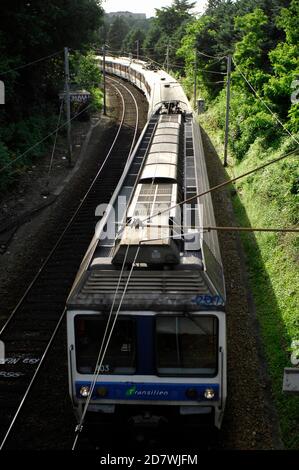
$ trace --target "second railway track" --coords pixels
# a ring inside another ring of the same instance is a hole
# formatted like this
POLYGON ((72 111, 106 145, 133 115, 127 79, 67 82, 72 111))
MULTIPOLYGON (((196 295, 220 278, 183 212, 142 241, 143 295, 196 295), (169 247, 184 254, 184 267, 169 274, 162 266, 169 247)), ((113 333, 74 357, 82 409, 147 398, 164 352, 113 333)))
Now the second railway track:
POLYGON ((36 378, 40 368, 49 351, 54 337, 63 319, 65 302, 84 254, 92 238, 96 224, 99 220, 95 215, 95 210, 98 204, 108 203, 112 193, 121 175, 128 156, 132 150, 143 124, 138 117, 138 97, 140 93, 118 80, 108 79, 108 86, 117 99, 121 109, 120 123, 109 152, 103 156, 100 168, 96 176, 76 211, 67 224, 65 229, 24 295, 6 322, 0 326, 1 340, 5 345, 5 363, 0 366, 0 449, 5 448, 6 442, 12 433, 14 424, 36 378))

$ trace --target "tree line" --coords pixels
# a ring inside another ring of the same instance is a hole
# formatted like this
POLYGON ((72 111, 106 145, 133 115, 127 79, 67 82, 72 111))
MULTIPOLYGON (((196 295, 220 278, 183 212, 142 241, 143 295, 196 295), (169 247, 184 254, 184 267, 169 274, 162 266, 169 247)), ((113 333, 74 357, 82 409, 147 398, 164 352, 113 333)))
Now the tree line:
POLYGON ((95 65, 92 59, 86 59, 87 52, 98 39, 99 29, 102 23, 103 11, 99 0, 50 0, 46 2, 38 0, 2 0, 1 5, 0 51, 0 79, 5 85, 5 105, 0 107, 0 191, 6 189, 32 159, 42 156, 50 143, 50 139, 36 146, 23 158, 13 165, 9 164, 29 148, 44 138, 50 131, 55 129, 60 106, 58 95, 64 86, 64 46, 68 46, 74 56, 71 62, 72 79, 82 81, 83 77, 96 77, 95 65), (5 171, 1 170, 8 165, 10 165, 5 171))
MULTIPOLYGON (((288 133, 299 134, 299 0, 208 0, 204 13, 200 15, 193 15, 195 3, 189 0, 173 0, 171 6, 157 9, 155 17, 147 20, 148 26, 141 29, 136 25, 129 28, 124 18, 115 18, 106 31, 107 46, 115 53, 129 53, 136 57, 136 41, 139 40, 139 55, 146 60, 151 60, 165 68, 168 63, 172 73, 180 80, 191 99, 194 83, 195 61, 199 95, 197 96, 205 99, 208 107, 213 108, 218 127, 225 129, 225 109, 227 56, 232 55, 232 87, 230 129, 230 149, 233 156, 240 160, 244 158, 252 145, 258 141, 262 151, 269 147, 278 148, 287 140, 286 149, 292 149, 297 145, 298 137, 286 139, 288 133)), ((298 176, 295 172, 291 185, 293 194, 297 194, 299 186, 298 176)))
MULTIPOLYGON (((63 88, 64 73, 63 58, 63 46, 69 46, 73 55, 72 66, 76 80, 82 85, 89 75, 95 95, 95 82, 99 80, 92 55, 87 53, 90 48, 97 48, 105 43, 112 54, 130 53, 144 59, 153 61, 163 67, 168 64, 173 74, 180 79, 191 98, 194 80, 195 53, 197 57, 197 79, 199 86, 199 96, 205 98, 208 106, 214 107, 218 125, 224 129, 224 119, 226 75, 226 57, 229 53, 233 57, 230 148, 235 158, 242 159, 258 137, 263 145, 279 145, 285 134, 284 130, 256 97, 251 88, 245 83, 240 71, 244 74, 258 95, 269 107, 289 132, 299 133, 299 107, 295 88, 299 73, 298 41, 299 37, 299 0, 208 0, 204 14, 194 15, 195 2, 188 0, 174 0, 170 6, 157 9, 154 17, 147 20, 121 17, 107 18, 99 0, 51 0, 47 2, 36 0, 4 0, 1 4, 0 59, 0 80, 4 81, 6 89, 6 106, 0 108, 0 166, 4 165, 45 135, 46 128, 55 127, 59 103, 57 99, 58 92, 63 88)), ((35 148, 28 158, 40 155, 45 150, 43 144, 35 148)), ((11 171, 7 171, 4 178, 0 178, 0 184, 9 181, 11 171)), ((26 163, 26 157, 20 164, 26 163)))

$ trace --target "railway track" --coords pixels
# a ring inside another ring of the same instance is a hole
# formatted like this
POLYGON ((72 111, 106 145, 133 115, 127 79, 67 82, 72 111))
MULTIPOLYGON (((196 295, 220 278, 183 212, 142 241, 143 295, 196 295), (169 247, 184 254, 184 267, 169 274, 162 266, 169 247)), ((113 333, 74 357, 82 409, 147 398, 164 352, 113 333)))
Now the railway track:
POLYGON ((108 86, 113 93, 117 93, 118 100, 121 104, 121 113, 119 125, 115 137, 107 154, 103 159, 99 170, 79 206, 23 296, 5 323, 0 328, 0 339, 5 343, 5 364, 0 365, 0 449, 5 448, 7 442, 13 433, 14 425, 22 409, 30 394, 31 389, 50 350, 55 337, 63 321, 65 302, 80 264, 94 233, 94 228, 99 219, 95 215, 95 210, 98 204, 108 203, 121 175, 127 159, 133 148, 140 130, 138 112, 138 92, 130 88, 119 80, 108 78, 108 86))

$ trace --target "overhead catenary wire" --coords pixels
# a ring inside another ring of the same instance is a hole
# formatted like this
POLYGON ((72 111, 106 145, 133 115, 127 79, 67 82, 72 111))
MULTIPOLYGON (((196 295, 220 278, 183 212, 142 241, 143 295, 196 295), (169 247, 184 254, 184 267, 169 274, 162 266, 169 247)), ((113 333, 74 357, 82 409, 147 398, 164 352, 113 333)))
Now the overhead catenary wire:
POLYGON ((128 244, 122 266, 120 274, 118 279, 118 283, 115 291, 107 322, 106 324, 105 331, 101 343, 93 375, 93 380, 90 386, 89 394, 85 403, 79 424, 76 426, 75 431, 76 436, 74 441, 72 450, 74 450, 76 446, 79 434, 82 430, 85 418, 95 385, 97 381, 102 364, 105 356, 102 353, 103 349, 106 350, 108 339, 110 335, 110 332, 108 333, 109 327, 111 320, 116 299, 125 266, 129 249, 129 244, 128 244), (105 346, 105 341, 108 334, 106 345, 105 346))
MULTIPOLYGON (((120 285, 127 260, 130 245, 128 243, 124 258, 116 289, 114 293, 113 299, 109 314, 97 359, 93 375, 93 380, 90 389, 82 414, 80 421, 75 430, 75 437, 72 449, 73 451, 76 447, 79 435, 82 430, 85 418, 92 395, 97 381, 100 374, 103 362, 116 322, 130 279, 138 255, 139 249, 137 251, 123 293, 109 333, 109 328, 111 321, 116 300, 117 295, 120 285), (106 337, 107 338, 106 345, 105 343, 106 337)), ((135 99, 132 93, 122 84, 117 81, 110 78, 112 81, 117 83, 123 87, 126 88, 134 100, 136 108, 136 122, 135 131, 131 147, 130 146, 128 157, 129 158, 133 150, 133 146, 136 139, 139 119, 138 107, 135 99)), ((125 108, 124 101, 121 94, 123 105, 123 111, 125 108)), ((124 110, 123 114, 122 121, 124 117, 124 110)), ((116 89, 115 85, 111 85, 116 89)))
MULTIPOLYGON (((129 279, 133 271, 138 254, 140 247, 140 242, 136 252, 134 260, 127 281, 118 309, 115 315, 114 321, 109 336, 104 352, 100 361, 97 365, 95 371, 96 375, 93 382, 93 388, 89 391, 88 400, 88 404, 86 400, 86 410, 91 399, 94 388, 97 378, 101 371, 101 368, 110 339, 113 332, 113 329, 117 319, 122 303, 129 281, 129 279)), ((206 227, 202 229, 207 231, 212 230, 220 229, 227 230, 235 229, 252 230, 256 230, 263 231, 261 230, 270 231, 287 231, 288 229, 258 229, 231 227, 206 227)), ((201 195, 197 195, 179 204, 195 199, 201 195)), ((75 448, 79 434, 77 434, 73 447, 73 449, 75 448)), ((276 161, 286 157, 286 155, 275 160, 276 161)), ((270 164, 269 162, 261 167, 264 167, 270 164)), ((174 237, 182 236, 181 234, 173 236, 174 237)), ((299 231, 298 229, 292 229, 292 231, 299 231)), ((81 431, 81 428, 79 424, 78 430, 81 431)), ((232 180, 223 184, 225 184, 234 181, 232 180)), ((157 215, 161 215, 161 212, 158 212, 157 215)), ((153 215, 149 218, 152 218, 156 215, 153 215)), ((193 235, 188 233, 185 235, 193 235)), ((168 211, 172 208, 168 208, 167 211, 168 211)), ((274 161, 270 162, 274 164, 274 161)), ((257 172, 257 169, 253 170, 257 172)), ((125 257, 124 263, 126 259, 125 257)), ((128 246, 127 251, 128 253, 128 246)))
POLYGON ((232 57, 232 60, 236 69, 240 74, 251 89, 259 100, 260 100, 263 105, 271 114, 276 121, 292 139, 299 145, 299 141, 287 128, 267 104, 261 97, 247 78, 240 68, 236 63, 234 59, 232 57))
MULTIPOLYGON (((116 289, 114 293, 113 299, 109 314, 101 344, 95 368, 93 375, 93 380, 90 387, 89 394, 86 401, 79 424, 76 426, 75 433, 75 438, 72 449, 73 451, 76 447, 77 443, 80 434, 82 430, 85 418, 88 408, 96 383, 101 372, 102 365, 104 360, 107 349, 120 311, 127 288, 135 265, 140 248, 140 246, 137 248, 128 278, 117 310, 115 314, 113 322, 105 345, 104 347, 105 342, 108 332, 112 317, 117 295, 120 285, 124 270, 126 264, 130 246, 130 242, 126 248, 126 250, 119 277, 116 289), (104 348, 104 352, 102 352, 104 348)), ((151 187, 153 186, 155 177, 152 177, 151 187)), ((128 202, 125 213, 127 213, 129 202, 128 202)), ((148 197, 148 201, 149 203, 150 193, 148 197)))
POLYGON ((47 56, 45 56, 30 62, 19 66, 5 71, 0 71, 0 76, 2 76, 19 70, 30 66, 35 64, 36 63, 40 62, 58 55, 64 51, 62 50, 61 50, 47 56))
POLYGON ((76 433, 72 448, 72 450, 75 450, 82 428, 86 413, 97 381, 101 371, 101 369, 112 335, 125 295, 130 281, 140 248, 140 243, 138 247, 137 247, 133 262, 130 269, 124 289, 118 306, 108 338, 101 358, 99 356, 95 368, 94 377, 84 408, 80 421, 76 429, 76 433))
MULTIPOLYGON (((214 70, 210 70, 199 68, 196 69, 204 73, 218 74, 222 75, 226 75, 226 72, 218 71, 214 70)), ((143 58, 158 65, 159 67, 163 68, 165 64, 157 61, 147 56, 139 54, 139 57, 143 58)), ((179 65, 180 64, 169 63, 169 67, 179 68, 181 69, 185 69, 185 66, 179 65)), ((131 53, 125 52, 123 50, 123 54, 127 54, 129 55, 131 53)), ((215 62, 215 63, 219 62, 220 58, 219 60, 215 62)), ((217 83, 215 82, 210 82, 213 83, 217 83)), ((224 83, 224 80, 223 82, 220 83, 224 83)), ((216 82, 219 83, 221 82, 216 82)))
POLYGON ((299 147, 295 147, 297 148, 281 156, 271 160, 257 167, 231 179, 223 182, 207 190, 197 194, 178 203, 162 211, 160 211, 153 215, 142 220, 141 222, 150 221, 153 217, 158 216, 167 211, 169 211, 177 207, 192 201, 212 192, 222 188, 238 180, 256 172, 268 166, 284 159, 294 154, 299 151, 299 147))
MULTIPOLYGON (((150 242, 160 241, 164 240, 173 239, 181 239, 186 237, 190 237, 196 234, 209 233, 207 232, 214 231, 236 232, 251 233, 256 232, 279 233, 299 233, 299 228, 263 228, 241 227, 225 227, 207 226, 203 226, 198 229, 197 228, 191 232, 184 232, 179 234, 173 235, 168 235, 163 237, 159 237, 151 238, 141 241, 140 244, 146 244, 150 242)), ((162 225, 158 227, 163 227, 162 225)), ((168 225, 164 227, 169 227, 168 225)))
POLYGON ((201 55, 205 57, 214 59, 223 60, 227 58, 227 55, 221 56, 215 56, 205 53, 201 51, 197 50, 197 54, 201 55))
MULTIPOLYGON (((280 228, 264 227, 250 227, 228 226, 204 226, 206 225, 201 226, 181 225, 177 224, 175 228, 191 229, 195 231, 185 233, 184 236, 188 235, 190 236, 198 231, 202 231, 206 232, 215 231, 240 232, 261 232, 294 233, 299 233, 299 228, 293 227, 280 228)), ((148 225, 148 229, 155 228, 169 228, 169 225, 162 224, 152 224, 148 225)), ((143 242, 145 243, 153 239, 147 239, 143 242)), ((182 234, 180 235, 175 235, 175 237, 183 236, 182 234)), ((166 236, 165 238, 172 238, 172 236, 166 236)), ((153 240, 161 240, 159 238, 153 240)))
POLYGON ((56 131, 55 138, 51 155, 49 166, 47 174, 47 183, 46 181, 47 187, 49 183, 49 179, 53 164, 54 155, 55 153, 57 140, 58 134, 58 129, 59 127, 63 109, 64 99, 61 100, 61 101, 59 114, 56 131))
MULTIPOLYGON (((197 71, 200 71, 206 73, 218 74, 222 75, 226 75, 226 72, 217 71, 213 70, 209 70, 200 68, 197 68, 197 71)), ((161 67, 163 67, 163 64, 152 59, 146 56, 141 56, 155 63, 161 67)), ((171 66, 177 68, 184 69, 187 67, 177 64, 169 63, 170 68, 171 66)))
MULTIPOLYGON (((51 258, 56 249, 63 238, 63 237, 72 224, 91 191, 99 177, 104 168, 109 157, 114 147, 119 135, 122 125, 123 127, 125 109, 123 111, 119 126, 113 141, 107 154, 89 187, 88 191, 86 193, 75 211, 71 217, 62 233, 59 237, 50 253, 43 262, 33 280, 32 280, 25 293, 9 316, 5 323, 0 329, 0 337, 14 317, 15 314, 35 282, 39 277, 47 263, 51 258)), ((121 92, 120 94, 122 101, 123 99, 121 92)), ((110 85, 112 86, 117 89, 114 85, 110 85)))

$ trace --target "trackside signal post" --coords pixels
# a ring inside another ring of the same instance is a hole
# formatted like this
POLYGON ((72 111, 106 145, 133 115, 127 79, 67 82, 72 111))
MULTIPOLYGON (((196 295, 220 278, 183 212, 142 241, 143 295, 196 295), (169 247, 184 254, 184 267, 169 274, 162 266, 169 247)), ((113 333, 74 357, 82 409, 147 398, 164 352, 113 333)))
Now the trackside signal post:
POLYGON ((70 90, 69 83, 70 79, 69 72, 69 54, 68 47, 64 47, 65 69, 65 97, 66 103, 67 125, 67 138, 68 152, 68 156, 69 166, 72 166, 72 152, 71 131, 71 121, 70 100, 70 90))

